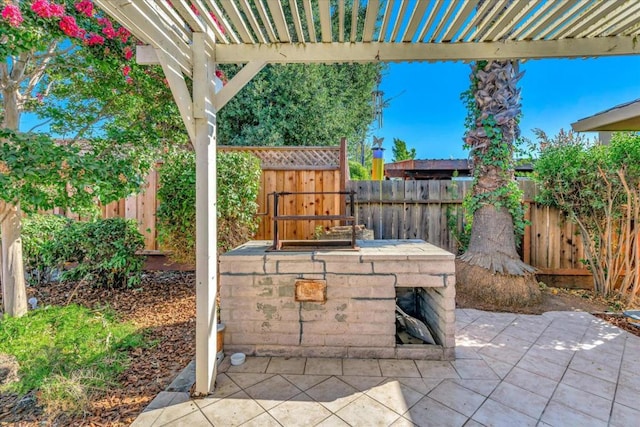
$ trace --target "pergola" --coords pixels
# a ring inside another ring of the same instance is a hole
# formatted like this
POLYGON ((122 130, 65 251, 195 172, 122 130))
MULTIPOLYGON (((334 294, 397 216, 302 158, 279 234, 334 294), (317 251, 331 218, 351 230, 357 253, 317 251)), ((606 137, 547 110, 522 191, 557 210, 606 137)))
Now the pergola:
POLYGON ((94 0, 100 7, 147 45, 138 47, 137 62, 144 64, 158 64, 162 66, 196 152, 196 251, 196 394, 206 394, 213 388, 216 372, 216 178, 216 113, 254 76, 268 63, 308 63, 501 60, 564 57, 572 58, 640 54, 640 2, 633 0, 297 0, 101 0, 94 0), (246 64, 217 94, 214 87, 215 66, 222 63, 246 64))

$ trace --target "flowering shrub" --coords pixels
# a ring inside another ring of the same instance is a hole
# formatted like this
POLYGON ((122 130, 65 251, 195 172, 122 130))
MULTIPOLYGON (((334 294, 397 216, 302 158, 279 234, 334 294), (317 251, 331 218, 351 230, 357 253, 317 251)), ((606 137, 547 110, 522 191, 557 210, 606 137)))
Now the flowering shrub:
POLYGON ((7 4, 2 11, 2 18, 7 21, 8 24, 13 27, 19 27, 24 20, 22 16, 19 8, 15 5, 11 4, 7 4))
MULTIPOLYGON (((25 52, 36 52, 45 50, 54 39, 59 38, 58 43, 66 39, 75 47, 85 46, 97 48, 102 48, 102 56, 112 56, 119 57, 125 64, 133 59, 132 48, 135 43, 128 30, 112 22, 110 18, 98 12, 91 0, 57 0, 10 1, 5 0, 5 4, 1 8, 0 33, 6 34, 0 44, 0 55, 4 58, 17 55, 25 52)), ((130 81, 131 77, 123 73, 126 80, 130 81)), ((123 71, 125 65, 121 65, 123 71)))

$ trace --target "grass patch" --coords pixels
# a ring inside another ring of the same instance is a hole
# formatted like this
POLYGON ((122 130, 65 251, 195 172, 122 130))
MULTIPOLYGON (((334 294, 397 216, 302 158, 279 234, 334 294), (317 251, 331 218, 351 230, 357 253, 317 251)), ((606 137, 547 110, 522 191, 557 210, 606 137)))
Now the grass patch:
POLYGON ((33 311, 20 318, 5 318, 0 321, 0 352, 15 356, 19 364, 19 381, 7 385, 1 390, 22 394, 38 389, 41 404, 47 408, 65 412, 80 412, 85 408, 91 394, 113 384, 119 374, 126 369, 129 358, 126 350, 146 345, 144 338, 132 324, 118 322, 113 311, 108 309, 92 310, 75 304, 62 307, 48 307, 33 311))

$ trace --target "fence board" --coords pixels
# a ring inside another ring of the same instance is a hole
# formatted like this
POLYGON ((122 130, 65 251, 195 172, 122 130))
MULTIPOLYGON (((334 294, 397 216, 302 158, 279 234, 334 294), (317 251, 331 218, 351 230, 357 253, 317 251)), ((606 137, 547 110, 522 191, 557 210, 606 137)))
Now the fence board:
MULTIPOLYGON (((356 191, 356 210, 358 214, 358 222, 373 230, 375 239, 416 238, 425 240, 454 253, 458 250, 458 244, 449 223, 450 217, 460 234, 464 226, 462 203, 464 197, 471 189, 471 181, 430 180, 426 181, 352 181, 347 184, 347 189, 356 191)), ((522 255, 526 262, 541 270, 558 272, 584 270, 584 266, 580 262, 583 252, 580 236, 575 235, 575 226, 563 219, 563 215, 557 210, 544 206, 537 205, 534 201, 536 191, 534 182, 522 180, 519 184, 523 190, 528 207, 526 217, 530 222, 523 239, 522 255)))

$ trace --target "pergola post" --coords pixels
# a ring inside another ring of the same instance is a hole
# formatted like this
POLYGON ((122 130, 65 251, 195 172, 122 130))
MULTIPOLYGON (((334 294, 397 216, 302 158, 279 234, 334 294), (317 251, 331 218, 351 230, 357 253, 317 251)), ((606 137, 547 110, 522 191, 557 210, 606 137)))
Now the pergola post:
POLYGON ((217 255, 216 150, 216 112, 214 106, 215 91, 214 86, 215 64, 206 49, 205 33, 193 33, 193 109, 195 124, 195 134, 194 143, 196 159, 196 354, 195 367, 196 371, 195 394, 204 396, 213 389, 216 375, 217 321, 216 299, 217 291, 217 255))

